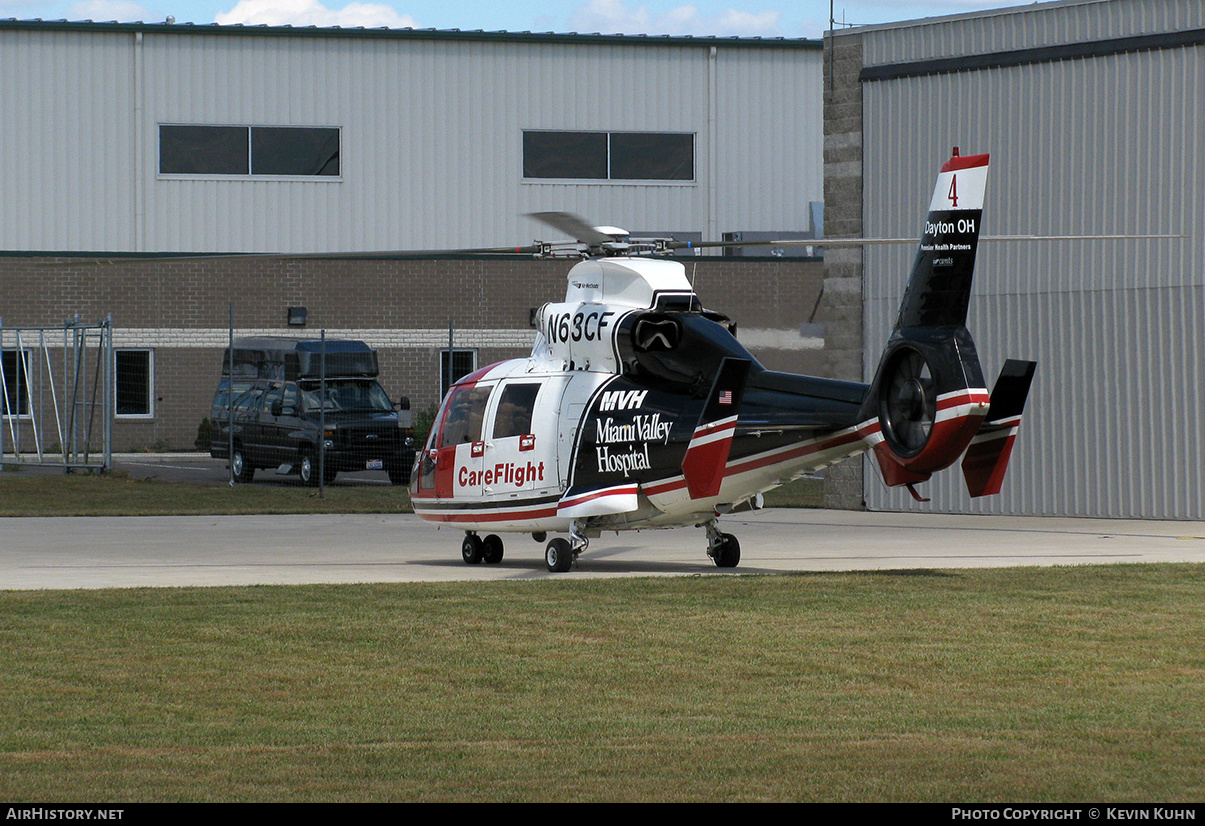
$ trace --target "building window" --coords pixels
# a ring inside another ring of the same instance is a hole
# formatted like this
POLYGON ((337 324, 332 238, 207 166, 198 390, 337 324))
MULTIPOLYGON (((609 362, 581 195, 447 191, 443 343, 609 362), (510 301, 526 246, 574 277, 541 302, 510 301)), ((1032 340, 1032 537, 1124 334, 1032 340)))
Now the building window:
POLYGON ((475 371, 477 359, 477 350, 453 350, 443 349, 440 354, 441 362, 441 383, 440 394, 441 398, 445 395, 450 387, 461 378, 475 371))
POLYGON ((217 126, 204 125, 160 125, 160 175, 232 176, 339 177, 340 128, 335 127, 217 126))
POLYGON ((531 179, 617 180, 664 181, 693 181, 695 177, 695 137, 692 133, 538 131, 524 131, 523 136, 523 177, 531 179))
POLYGON ((115 366, 115 411, 117 416, 144 417, 153 417, 153 350, 114 350, 115 366))
POLYGON ((29 351, 5 350, 0 353, 0 384, 3 388, 3 397, 0 401, 0 416, 8 415, 29 416, 29 380, 28 375, 29 351))

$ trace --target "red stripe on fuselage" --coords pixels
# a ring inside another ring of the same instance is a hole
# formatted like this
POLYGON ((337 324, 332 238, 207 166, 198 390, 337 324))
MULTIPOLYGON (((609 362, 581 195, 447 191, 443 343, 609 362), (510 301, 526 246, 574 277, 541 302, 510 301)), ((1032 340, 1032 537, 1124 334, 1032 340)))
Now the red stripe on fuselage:
POLYGON ((554 517, 558 514, 556 503, 549 507, 500 511, 495 509, 487 510, 430 510, 418 506, 417 501, 413 511, 426 521, 452 523, 504 522, 512 521, 531 520, 554 517))
POLYGON ((560 508, 572 507, 601 498, 616 495, 630 495, 637 494, 639 490, 638 486, 634 483, 630 485, 608 488, 594 491, 576 496, 571 499, 561 501, 558 506, 560 508))

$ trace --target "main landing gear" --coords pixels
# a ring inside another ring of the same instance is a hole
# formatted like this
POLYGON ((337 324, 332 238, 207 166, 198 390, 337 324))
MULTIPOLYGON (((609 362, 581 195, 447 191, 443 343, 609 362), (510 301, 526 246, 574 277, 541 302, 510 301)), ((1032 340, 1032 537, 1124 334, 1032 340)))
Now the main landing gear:
POLYGON ((466 564, 477 564, 483 561, 489 564, 496 564, 502 561, 504 553, 504 547, 501 538, 494 534, 488 535, 483 539, 474 532, 467 532, 462 545, 462 556, 466 564))
MULTIPOLYGON (((549 572, 560 573, 569 571, 579 555, 587 549, 589 541, 580 522, 575 522, 571 525, 568 538, 557 537, 548 542, 545 552, 545 561, 549 572)), ((703 525, 707 533, 708 543, 707 553, 718 568, 736 568, 740 560, 740 544, 735 536, 720 531, 717 520, 711 519, 703 525)), ((497 564, 503 560, 503 542, 499 536, 492 534, 482 537, 475 532, 468 531, 462 543, 462 556, 466 564, 497 564)), ((541 542, 547 536, 543 532, 536 532, 532 536, 541 542)))
POLYGON ((588 540, 583 533, 581 524, 575 521, 571 525, 569 538, 555 538, 547 544, 545 554, 545 560, 549 571, 557 573, 569 571, 577 557, 581 553, 588 547, 588 540))
POLYGON ((707 553, 713 560, 718 568, 734 568, 740 563, 740 544, 734 535, 720 532, 717 520, 712 519, 705 524, 709 545, 707 553))

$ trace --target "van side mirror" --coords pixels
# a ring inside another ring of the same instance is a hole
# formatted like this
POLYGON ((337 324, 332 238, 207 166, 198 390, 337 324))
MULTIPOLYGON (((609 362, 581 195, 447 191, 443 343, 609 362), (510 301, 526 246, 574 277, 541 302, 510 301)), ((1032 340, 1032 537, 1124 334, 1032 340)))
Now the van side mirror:
POLYGON ((271 404, 271 415, 275 417, 280 417, 283 413, 283 406, 281 400, 274 400, 271 404))
POLYGON ((412 413, 410 411, 410 400, 405 396, 401 396, 395 405, 398 412, 398 425, 400 429, 408 431, 412 429, 413 425, 412 413))

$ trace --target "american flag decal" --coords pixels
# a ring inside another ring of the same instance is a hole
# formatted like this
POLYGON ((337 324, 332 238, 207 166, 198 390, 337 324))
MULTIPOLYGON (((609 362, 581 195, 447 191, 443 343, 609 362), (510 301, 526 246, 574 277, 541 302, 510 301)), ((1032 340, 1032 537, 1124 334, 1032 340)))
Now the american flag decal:
POLYGON ((718 400, 720 404, 729 405, 733 403, 733 394, 731 390, 721 391, 718 400))

